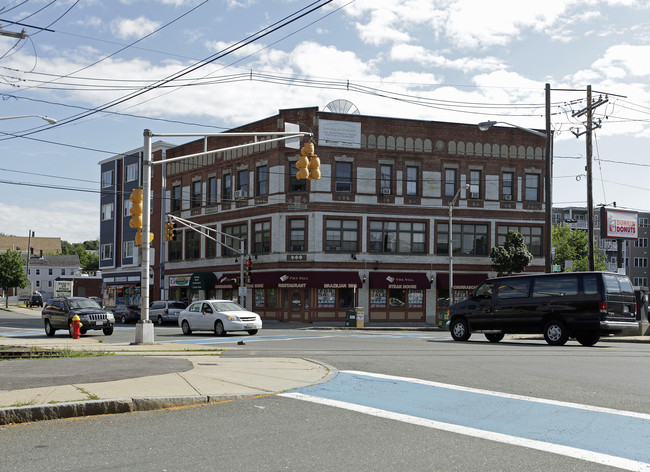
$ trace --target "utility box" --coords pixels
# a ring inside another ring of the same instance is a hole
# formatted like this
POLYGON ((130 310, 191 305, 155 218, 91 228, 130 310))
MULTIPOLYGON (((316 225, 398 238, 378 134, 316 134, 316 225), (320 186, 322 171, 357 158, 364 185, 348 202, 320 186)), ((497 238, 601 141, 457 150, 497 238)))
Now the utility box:
POLYGON ((356 311, 354 310, 347 310, 346 315, 345 327, 355 327, 356 325, 356 311))
POLYGON ((356 320, 356 326, 357 328, 364 327, 365 317, 365 311, 364 307, 357 307, 355 308, 356 320))

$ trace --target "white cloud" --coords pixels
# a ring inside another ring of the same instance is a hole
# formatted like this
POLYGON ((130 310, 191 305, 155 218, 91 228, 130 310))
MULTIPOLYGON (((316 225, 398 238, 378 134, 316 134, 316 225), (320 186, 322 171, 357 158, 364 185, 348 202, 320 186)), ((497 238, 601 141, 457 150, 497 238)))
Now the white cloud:
POLYGON ((151 20, 143 16, 134 19, 120 18, 116 19, 111 22, 111 30, 118 38, 125 40, 132 38, 140 38, 156 30, 160 25, 160 23, 151 20))
POLYGON ((593 63, 592 67, 603 74, 607 78, 617 78, 621 79, 628 76, 635 77, 646 77, 650 75, 650 63, 647 58, 650 57, 650 45, 636 45, 620 44, 608 48, 602 57, 593 63))

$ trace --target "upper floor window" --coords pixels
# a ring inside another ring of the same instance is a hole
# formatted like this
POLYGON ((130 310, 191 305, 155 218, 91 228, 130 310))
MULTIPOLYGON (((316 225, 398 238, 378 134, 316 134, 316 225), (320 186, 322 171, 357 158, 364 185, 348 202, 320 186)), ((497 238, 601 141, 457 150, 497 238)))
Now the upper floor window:
POLYGON ((525 201, 534 202, 540 201, 539 189, 540 179, 540 174, 526 174, 525 183, 525 201))
POLYGON ((635 247, 639 247, 646 248, 648 247, 648 238, 637 238, 639 239, 635 240, 635 247))
POLYGON ((103 188, 112 186, 113 184, 113 178, 114 172, 115 171, 112 170, 105 172, 102 173, 102 186, 103 188))
POLYGON ((502 187, 501 191, 503 200, 514 200, 513 196, 514 196, 514 172, 504 172, 502 175, 502 187))
POLYGON ((202 182, 199 180, 192 182, 191 193, 191 200, 190 204, 191 208, 197 208, 201 206, 201 188, 202 182))
POLYGON ((345 252, 356 253, 359 249, 359 222, 354 220, 326 219, 326 237, 325 252, 345 252))
POLYGON ((101 209, 101 213, 102 221, 113 219, 114 205, 113 203, 109 203, 107 204, 103 204, 101 209))
POLYGON ((304 219, 289 219, 289 252, 305 252, 306 240, 305 235, 306 223, 304 219))
POLYGON ((135 163, 134 164, 130 164, 126 166, 126 180, 127 182, 134 181, 138 179, 138 165, 139 164, 135 163))
POLYGON ((178 261, 182 260, 182 253, 183 247, 182 234, 185 232, 180 232, 182 233, 178 234, 175 241, 168 241, 168 261, 178 261))
POLYGON ((134 250, 135 246, 134 241, 125 241, 124 244, 124 252, 123 257, 126 258, 133 258, 134 256, 134 250))
MULTIPOLYGON (((237 238, 243 239, 247 238, 247 224, 239 224, 237 225, 225 226, 223 229, 223 233, 230 235, 237 238)), ((241 245, 240 241, 228 236, 223 236, 223 243, 232 248, 239 250, 241 245)), ((227 247, 223 245, 223 257, 235 257, 238 253, 233 251, 227 247)), ((248 247, 244 243, 244 248, 248 247)))
POLYGON ((228 202, 232 201, 232 175, 228 173, 223 175, 223 183, 222 202, 228 202))
POLYGON ((352 192, 352 163, 348 162, 336 162, 335 167, 335 192, 352 192))
POLYGON ((263 222, 259 222, 254 224, 253 229, 253 249, 255 254, 261 254, 270 252, 271 235, 271 225, 270 221, 265 221, 263 222))
POLYGON ((181 210, 181 186, 179 185, 175 185, 172 187, 172 191, 171 210, 172 212, 181 210))
MULTIPOLYGON (((488 225, 470 224, 453 224, 452 243, 453 241, 453 254, 457 255, 472 256, 486 256, 488 253, 488 225)), ((437 227, 437 254, 449 254, 449 223, 439 223, 437 227)))
POLYGON ((471 199, 479 199, 481 196, 481 178, 482 172, 479 170, 470 170, 470 180, 469 184, 470 186, 469 190, 470 194, 469 195, 471 199))
POLYGON ((259 166, 256 170, 256 195, 259 196, 268 195, 268 166, 259 166))
POLYGON ((200 259, 201 240, 201 236, 199 232, 193 231, 187 231, 185 235, 185 259, 200 259))
POLYGON ((61 269, 61 275, 66 275, 66 269, 61 269))
POLYGON ((213 176, 208 178, 207 199, 207 205, 213 205, 217 203, 217 178, 213 176))
POLYGON ((112 257, 112 244, 103 244, 100 249, 101 259, 104 260, 111 259, 112 257))
POLYGON ((456 191, 456 187, 457 169, 445 169, 444 190, 444 197, 449 198, 454 198, 456 191))
POLYGON ((647 228, 648 226, 648 218, 646 217, 639 217, 639 227, 642 228, 647 228))
POLYGON ((407 178, 406 187, 406 196, 414 196, 418 195, 418 181, 419 167, 409 166, 406 170, 406 180, 407 178))
POLYGON ((497 227, 497 245, 500 246, 504 244, 508 231, 517 231, 524 237, 524 241, 531 253, 535 256, 540 257, 542 254, 542 227, 536 226, 523 226, 503 225, 497 227))
POLYGON ((248 170, 241 170, 237 172, 237 190, 239 190, 244 197, 249 197, 248 188, 248 170))
POLYGON ((380 193, 385 194, 391 194, 392 186, 392 165, 380 165, 380 193))
POLYGON ((634 260, 634 267, 647 267, 648 265, 648 259, 644 257, 635 257, 634 260))
POLYGON ((374 253, 398 253, 411 254, 416 253, 421 254, 425 252, 426 229, 425 223, 402 222, 390 221, 370 221, 369 248, 369 252, 374 253))

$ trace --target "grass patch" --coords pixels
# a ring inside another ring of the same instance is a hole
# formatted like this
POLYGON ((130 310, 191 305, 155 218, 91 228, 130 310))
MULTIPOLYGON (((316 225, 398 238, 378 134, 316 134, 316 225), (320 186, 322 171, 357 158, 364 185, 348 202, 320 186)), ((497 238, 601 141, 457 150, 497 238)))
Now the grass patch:
POLYGON ((112 352, 85 350, 79 350, 68 348, 63 348, 45 349, 34 346, 30 347, 5 346, 0 348, 0 360, 34 359, 53 358, 76 358, 89 357, 112 356, 116 354, 112 352))

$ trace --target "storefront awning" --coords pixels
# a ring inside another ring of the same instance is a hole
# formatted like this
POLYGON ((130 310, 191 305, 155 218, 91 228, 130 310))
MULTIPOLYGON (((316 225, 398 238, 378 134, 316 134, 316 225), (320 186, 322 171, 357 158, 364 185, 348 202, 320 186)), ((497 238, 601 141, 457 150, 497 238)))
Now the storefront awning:
POLYGON ((358 272, 330 271, 270 271, 266 272, 254 272, 252 278, 253 283, 249 286, 253 288, 360 288, 362 285, 358 272))
POLYGON ((235 283, 235 277, 239 277, 239 274, 223 274, 218 279, 212 288, 217 289, 233 289, 237 287, 235 283))
MULTIPOLYGON (((454 288, 459 289, 465 289, 472 290, 482 282, 489 277, 487 274, 473 274, 453 273, 453 280, 454 288)), ((438 289, 449 290, 449 273, 436 273, 436 285, 438 289)))
POLYGON ((217 281, 216 275, 212 272, 194 272, 191 277, 189 284, 189 288, 193 290, 205 290, 212 289, 217 281))
POLYGON ((381 289, 431 289, 431 284, 425 273, 376 272, 370 272, 370 288, 381 289))

